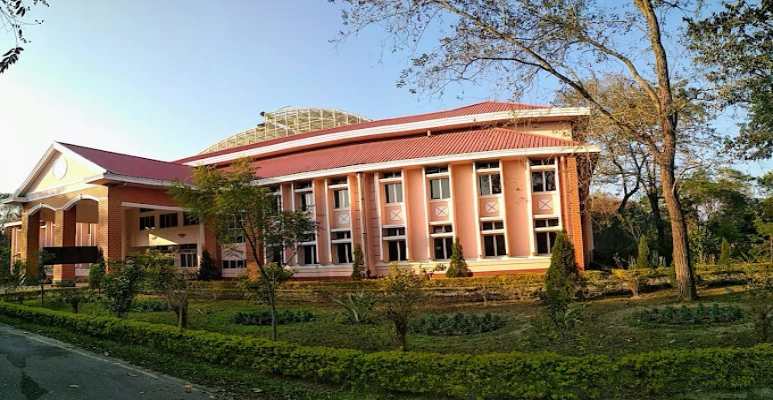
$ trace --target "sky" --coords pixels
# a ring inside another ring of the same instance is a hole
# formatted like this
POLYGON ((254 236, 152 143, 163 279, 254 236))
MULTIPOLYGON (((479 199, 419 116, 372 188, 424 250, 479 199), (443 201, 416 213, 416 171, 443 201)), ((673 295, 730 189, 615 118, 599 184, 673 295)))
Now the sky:
MULTIPOLYGON (((336 108, 374 119, 429 112, 462 106, 489 99, 512 100, 491 88, 475 86, 451 87, 440 99, 414 94, 394 85, 402 69, 408 64, 408 54, 383 53, 379 44, 386 35, 376 28, 336 46, 330 42, 342 28, 339 6, 324 0, 247 1, 163 1, 143 0, 123 1, 81 0, 74 2, 51 2, 50 8, 35 7, 30 15, 45 22, 24 29, 28 40, 19 62, 0 77, 0 192, 14 192, 54 140, 163 160, 173 160, 193 155, 224 138, 263 122, 259 112, 275 110, 286 106, 336 108)), ((13 47, 12 36, 0 31, 0 51, 13 47)), ((534 96, 519 101, 544 104, 551 100, 534 96)))

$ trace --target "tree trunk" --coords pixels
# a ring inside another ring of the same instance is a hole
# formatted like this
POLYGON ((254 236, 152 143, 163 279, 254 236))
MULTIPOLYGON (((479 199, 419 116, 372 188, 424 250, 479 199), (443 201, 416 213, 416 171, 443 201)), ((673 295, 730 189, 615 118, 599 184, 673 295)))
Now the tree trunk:
POLYGON ((657 249, 660 254, 666 254, 665 250, 666 250, 665 242, 666 238, 665 231, 665 226, 659 206, 659 193, 656 185, 653 187, 648 185, 646 192, 646 195, 651 208, 651 213, 655 221, 657 238, 657 249))
POLYGON ((275 296, 274 292, 273 287, 269 287, 268 295, 271 314, 272 320, 271 329, 272 327, 271 334, 271 340, 277 340, 277 324, 276 315, 275 296))
POLYGON ((670 218, 671 224, 673 247, 673 260, 678 290, 679 299, 683 301, 692 301, 697 299, 697 296, 692 265, 689 254, 689 245, 686 224, 678 195, 676 192, 674 172, 674 158, 664 154, 661 156, 667 160, 659 160, 660 165, 663 190, 664 197, 670 218))

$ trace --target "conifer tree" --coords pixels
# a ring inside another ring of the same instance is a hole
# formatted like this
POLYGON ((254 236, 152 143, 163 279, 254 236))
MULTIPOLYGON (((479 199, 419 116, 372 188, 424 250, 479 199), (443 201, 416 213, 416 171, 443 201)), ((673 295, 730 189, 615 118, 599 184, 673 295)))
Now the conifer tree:
POLYGON ((219 272, 208 250, 204 249, 202 253, 201 262, 199 268, 198 276, 198 280, 204 281, 217 280, 220 278, 219 272))
POLYGON ((461 245, 458 237, 456 237, 452 249, 452 254, 449 262, 449 266, 446 272, 445 277, 450 278, 467 277, 471 275, 466 262, 464 258, 462 245, 461 245))
POLYGON ((724 266, 729 266, 731 263, 731 254, 730 256, 731 250, 730 245, 727 239, 723 238, 721 245, 721 252, 719 257, 718 264, 724 266))
POLYGON ((649 256, 650 251, 649 250, 648 243, 646 235, 642 235, 638 247, 638 253, 637 257, 636 266, 639 269, 645 269, 650 267, 649 256))
POLYGON ((547 302, 569 303, 574 298, 576 283, 578 276, 574 250, 572 243, 569 241, 564 232, 559 232, 552 249, 551 261, 546 276, 545 287, 547 302))
POLYGON ((363 269, 364 265, 363 256, 362 250, 360 244, 355 244, 353 250, 353 261, 351 277, 352 280, 361 280, 363 277, 363 269))

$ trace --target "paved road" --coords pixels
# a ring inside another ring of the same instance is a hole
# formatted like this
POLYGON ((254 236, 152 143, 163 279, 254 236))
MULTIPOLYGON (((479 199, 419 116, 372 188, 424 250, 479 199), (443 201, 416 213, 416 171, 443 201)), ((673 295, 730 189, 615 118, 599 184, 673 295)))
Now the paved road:
POLYGON ((62 342, 17 329, 0 323, 0 400, 45 400, 49 399, 64 400, 90 400, 123 399, 172 400, 177 399, 190 400, 222 398, 213 394, 210 389, 186 383, 178 379, 156 373, 125 363, 120 360, 92 353, 62 342))

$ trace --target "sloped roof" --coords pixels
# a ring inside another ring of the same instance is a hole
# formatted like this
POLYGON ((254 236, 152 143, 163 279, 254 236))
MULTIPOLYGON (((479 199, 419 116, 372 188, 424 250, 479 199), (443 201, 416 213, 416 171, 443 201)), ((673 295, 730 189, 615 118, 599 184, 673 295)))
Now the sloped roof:
POLYGON ((104 169, 108 172, 116 175, 165 181, 172 181, 176 179, 190 183, 192 169, 188 166, 172 162, 162 161, 118 153, 65 143, 58 143, 61 145, 104 169))
POLYGON ((581 144, 571 140, 541 135, 520 132, 502 128, 491 128, 490 129, 464 130, 445 133, 388 139, 335 146, 321 149, 315 149, 256 160, 254 165, 258 167, 257 176, 261 178, 268 178, 356 165, 447 155, 511 149, 521 149, 551 147, 570 147, 577 146, 581 144))
POLYGON ((320 130, 267 140, 242 146, 197 155, 178 160, 176 162, 185 163, 215 156, 287 142, 300 139, 362 129, 401 124, 472 115, 508 111, 547 109, 552 107, 497 101, 487 101, 450 110, 415 115, 377 120, 327 129, 320 130))

